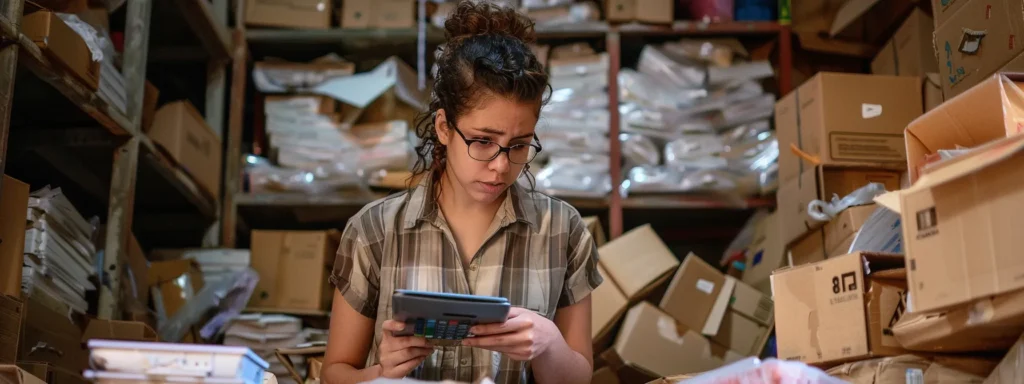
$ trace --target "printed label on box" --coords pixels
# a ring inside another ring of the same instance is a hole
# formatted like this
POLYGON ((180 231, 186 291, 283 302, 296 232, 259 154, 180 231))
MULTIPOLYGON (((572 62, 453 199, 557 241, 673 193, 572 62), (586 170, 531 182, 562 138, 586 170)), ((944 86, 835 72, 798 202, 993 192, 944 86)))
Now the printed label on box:
POLYGON ((905 142, 902 134, 879 134, 832 132, 829 138, 832 160, 845 160, 879 162, 905 162, 905 142))
POLYGON ((699 279, 696 284, 696 288, 701 291, 707 294, 711 294, 713 292, 715 285, 714 283, 703 279, 699 279))

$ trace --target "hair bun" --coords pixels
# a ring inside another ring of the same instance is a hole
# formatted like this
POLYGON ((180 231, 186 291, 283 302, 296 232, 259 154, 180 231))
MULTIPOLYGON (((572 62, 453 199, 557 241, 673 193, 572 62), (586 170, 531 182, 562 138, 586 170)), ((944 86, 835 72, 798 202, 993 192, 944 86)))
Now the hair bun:
POLYGON ((504 35, 514 37, 525 42, 533 42, 535 38, 534 23, 526 16, 512 8, 504 7, 482 0, 478 2, 467 0, 462 0, 448 17, 445 23, 445 29, 448 41, 456 40, 478 35, 504 35))

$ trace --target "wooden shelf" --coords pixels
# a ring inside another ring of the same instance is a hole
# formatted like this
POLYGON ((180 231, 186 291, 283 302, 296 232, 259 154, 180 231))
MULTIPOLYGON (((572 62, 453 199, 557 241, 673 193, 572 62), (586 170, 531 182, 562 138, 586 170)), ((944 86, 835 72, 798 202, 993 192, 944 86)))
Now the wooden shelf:
POLYGON ((231 51, 230 34, 228 28, 214 13, 213 6, 206 0, 156 0, 153 5, 153 14, 150 32, 151 36, 150 52, 156 61, 204 61, 223 62, 231 59, 231 51))
POLYGON ((536 25, 535 30, 538 39, 573 38, 596 38, 603 37, 609 30, 609 25, 605 22, 599 21, 588 22, 567 24, 549 25, 536 25))
MULTIPOLYGON (((301 29, 259 29, 246 29, 246 39, 251 44, 259 45, 280 44, 332 44, 352 46, 359 46, 388 45, 416 43, 418 35, 418 28, 388 29, 351 29, 335 28, 319 30, 301 29)), ((428 25, 427 32, 427 42, 437 44, 443 42, 444 33, 441 29, 428 25)))
POLYGON ((615 25, 622 35, 650 35, 654 36, 661 35, 671 36, 676 35, 680 36, 695 35, 738 35, 779 34, 785 27, 775 22, 734 22, 708 23, 692 21, 677 21, 670 25, 651 25, 635 23, 615 25))
POLYGON ((706 209, 729 210, 734 209, 738 210, 771 207, 775 206, 775 199, 771 197, 737 198, 724 196, 673 194, 655 195, 640 195, 627 197, 622 200, 622 208, 627 209, 706 209))

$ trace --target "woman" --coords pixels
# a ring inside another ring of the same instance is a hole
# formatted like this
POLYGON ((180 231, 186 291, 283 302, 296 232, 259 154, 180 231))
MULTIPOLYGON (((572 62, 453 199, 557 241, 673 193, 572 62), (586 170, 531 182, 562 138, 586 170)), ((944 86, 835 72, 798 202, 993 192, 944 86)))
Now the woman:
POLYGON ((590 292, 601 283, 593 241, 577 211, 565 203, 522 187, 517 182, 541 147, 534 130, 550 87, 545 70, 526 44, 533 40, 533 23, 513 10, 465 1, 446 20, 447 43, 439 59, 429 114, 420 119, 417 131, 423 141, 417 152, 420 158, 415 171, 425 177, 410 191, 371 203, 347 223, 330 280, 336 286, 328 347, 321 376, 325 383, 354 383, 381 377, 473 381, 485 376, 499 383, 590 383, 592 369, 590 292), (454 347, 430 347, 424 338, 392 336, 404 326, 392 319, 391 296, 395 289, 407 289, 507 297, 513 306, 505 323, 474 326, 470 331, 475 336, 454 347))

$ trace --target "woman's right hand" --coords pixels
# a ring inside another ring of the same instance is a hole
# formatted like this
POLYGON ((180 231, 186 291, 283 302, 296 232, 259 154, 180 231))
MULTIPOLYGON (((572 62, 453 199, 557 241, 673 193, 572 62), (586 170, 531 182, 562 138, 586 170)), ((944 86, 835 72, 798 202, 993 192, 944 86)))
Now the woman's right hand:
POLYGON ((423 337, 411 336, 394 336, 393 333, 402 331, 405 327, 404 323, 389 319, 383 322, 382 326, 383 334, 382 341, 379 347, 380 363, 382 369, 381 377, 398 379, 406 377, 430 355, 434 350, 423 337))

